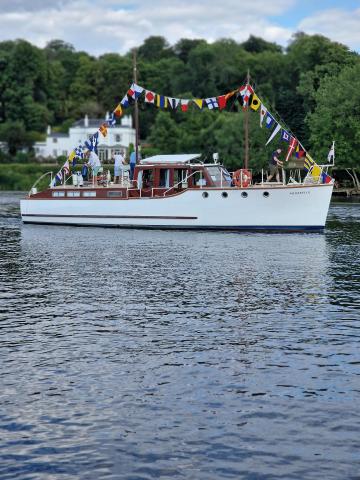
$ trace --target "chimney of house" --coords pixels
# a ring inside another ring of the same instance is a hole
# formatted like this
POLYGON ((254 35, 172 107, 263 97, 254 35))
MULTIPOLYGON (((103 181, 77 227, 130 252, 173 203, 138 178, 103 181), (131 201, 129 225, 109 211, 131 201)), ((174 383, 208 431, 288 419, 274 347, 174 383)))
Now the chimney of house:
POLYGON ((89 125, 89 121, 88 116, 89 115, 85 114, 84 121, 84 126, 86 129, 89 125))
POLYGON ((49 124, 47 127, 47 136, 50 136, 51 134, 51 127, 49 124))

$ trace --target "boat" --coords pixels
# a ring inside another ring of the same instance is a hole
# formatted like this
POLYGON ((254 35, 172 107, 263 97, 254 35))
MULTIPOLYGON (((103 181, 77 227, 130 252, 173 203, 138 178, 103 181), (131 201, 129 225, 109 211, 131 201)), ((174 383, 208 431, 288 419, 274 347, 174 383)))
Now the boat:
MULTIPOLYGON (((38 183, 34 184, 26 198, 21 200, 21 218, 24 223, 59 225, 170 229, 280 231, 320 231, 324 229, 329 208, 334 182, 327 172, 327 166, 318 166, 305 151, 299 141, 284 129, 289 147, 288 158, 297 145, 306 156, 307 175, 291 175, 286 178, 286 172, 282 168, 282 181, 268 182, 263 172, 257 179, 248 168, 248 153, 247 126, 245 123, 245 159, 243 168, 231 173, 219 161, 217 153, 210 161, 197 154, 156 155, 137 162, 131 180, 126 171, 119 184, 112 182, 111 175, 94 175, 91 181, 67 183, 65 173, 69 173, 69 162, 64 166, 65 172, 58 174, 59 185, 52 178, 49 187, 41 191, 36 190, 38 183)), ((267 110, 250 85, 248 80, 245 85, 223 97, 237 94, 242 100, 247 115, 249 104, 256 111, 261 104, 261 121, 267 111, 265 124, 269 123, 267 117, 276 126, 267 143, 277 134, 281 126, 267 110)), ((143 89, 134 83, 114 112, 120 114, 130 98, 135 99, 135 108, 143 89)), ((205 99, 208 106, 220 105, 220 98, 205 99)), ((94 142, 90 139, 86 145, 90 151, 94 146, 94 142)), ((138 158, 138 135, 136 135, 136 157, 138 158)), ((104 124, 99 130, 105 130, 111 124, 104 124)), ((176 99, 169 99, 175 109, 176 99)), ((158 95, 160 104, 163 97, 158 95)))
POLYGON ((216 161, 209 163, 200 162, 200 154, 185 154, 183 155, 160 155, 144 159, 135 168, 134 179, 131 183, 126 175, 118 185, 106 180, 100 185, 96 185, 92 182, 85 182, 82 186, 66 185, 53 186, 39 192, 33 187, 28 196, 21 201, 21 216, 24 223, 91 226, 108 226, 134 228, 248 230, 287 231, 311 231, 322 230, 325 225, 334 183, 318 183, 296 182, 292 179, 286 183, 260 181, 254 184, 248 170, 241 169, 239 186, 234 186, 231 175, 225 167, 216 161))

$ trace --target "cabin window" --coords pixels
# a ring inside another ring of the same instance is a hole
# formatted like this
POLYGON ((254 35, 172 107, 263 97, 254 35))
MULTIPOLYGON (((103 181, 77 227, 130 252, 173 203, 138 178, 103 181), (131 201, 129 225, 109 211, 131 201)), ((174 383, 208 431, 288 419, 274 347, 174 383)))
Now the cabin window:
POLYGON ((207 185, 207 182, 205 178, 204 177, 204 172, 202 171, 197 171, 192 175, 194 185, 202 187, 207 185))
POLYGON ((207 171, 210 175, 211 179, 215 186, 223 186, 230 185, 231 183, 231 178, 229 174, 228 173, 218 166, 209 166, 211 167, 206 167, 207 171))
POLYGON ((80 191, 68 191, 67 193, 67 197, 80 197, 80 191))
POLYGON ((187 170, 179 169, 175 169, 174 172, 174 183, 173 183, 175 188, 178 188, 182 186, 185 188, 187 187, 187 170))
POLYGON ((151 169, 146 169, 142 170, 142 188, 147 189, 149 189, 153 187, 153 170, 151 169))
POLYGON ((83 193, 83 197, 96 197, 96 191, 84 191, 83 193))
POLYGON ((170 170, 168 169, 160 169, 159 182, 159 187, 162 188, 169 188, 170 186, 170 170))
POLYGON ((52 194, 53 197, 65 197, 65 191, 53 191, 52 194))
POLYGON ((121 191, 109 191, 107 195, 107 196, 112 198, 115 197, 123 197, 123 192, 121 191))

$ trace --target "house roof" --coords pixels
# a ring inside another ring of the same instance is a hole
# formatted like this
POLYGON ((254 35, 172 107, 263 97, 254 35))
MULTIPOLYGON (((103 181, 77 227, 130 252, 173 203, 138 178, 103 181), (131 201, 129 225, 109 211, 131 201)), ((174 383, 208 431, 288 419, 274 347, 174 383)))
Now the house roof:
MULTIPOLYGON (((72 124, 72 127, 91 128, 99 128, 100 125, 106 121, 102 118, 89 118, 88 121, 88 125, 89 126, 85 127, 85 119, 83 118, 72 124)), ((117 123, 116 128, 129 128, 128 126, 118 125, 117 123)))
POLYGON ((64 137, 68 137, 68 134, 66 133, 57 132, 53 132, 49 135, 47 136, 52 137, 59 138, 64 137))

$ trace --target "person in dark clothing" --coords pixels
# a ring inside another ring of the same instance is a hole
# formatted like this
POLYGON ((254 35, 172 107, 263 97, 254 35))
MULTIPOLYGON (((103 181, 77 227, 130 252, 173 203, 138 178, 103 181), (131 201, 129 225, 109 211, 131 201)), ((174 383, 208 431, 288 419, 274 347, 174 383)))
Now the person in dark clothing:
POLYGON ((283 163, 279 158, 280 153, 281 154, 282 150, 279 148, 273 152, 269 163, 269 167, 270 173, 267 178, 266 181, 268 182, 272 179, 275 174, 276 176, 276 181, 280 183, 280 178, 279 169, 283 164, 283 163))
POLYGON ((84 181, 87 181, 88 179, 88 164, 86 163, 84 163, 81 170, 81 174, 83 178, 84 181))

